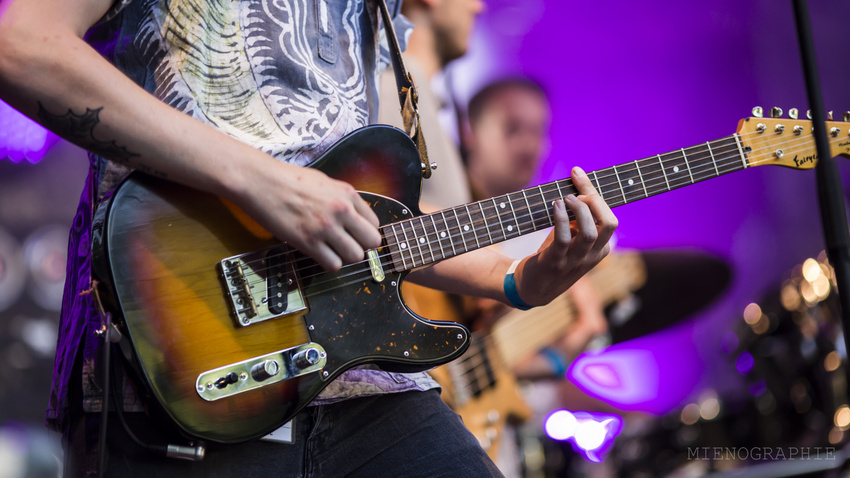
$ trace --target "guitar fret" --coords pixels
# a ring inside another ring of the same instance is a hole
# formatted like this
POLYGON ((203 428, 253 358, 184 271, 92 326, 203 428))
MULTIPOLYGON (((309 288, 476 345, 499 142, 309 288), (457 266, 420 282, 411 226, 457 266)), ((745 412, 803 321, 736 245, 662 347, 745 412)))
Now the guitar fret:
POLYGON ((716 176, 720 175, 717 165, 715 157, 714 157, 710 142, 706 142, 706 145, 709 153, 715 170, 716 176))
POLYGON ((623 199, 625 205, 628 201, 626 197, 625 192, 623 188, 622 183, 619 176, 616 165, 613 168, 613 170, 619 186, 621 194, 623 198, 623 199))
POLYGON ((425 224, 423 216, 419 216, 421 226, 422 224, 422 229, 425 237, 424 238, 431 256, 432 262, 435 262, 437 259, 432 248, 430 239, 428 239, 428 233, 425 224))
POLYGON ((554 224, 547 202, 543 193, 542 187, 538 184, 537 188, 541 196, 541 198, 543 205, 543 209, 546 211, 548 219, 548 223, 552 225, 554 224))
POLYGON ((484 223, 485 229, 486 229, 490 244, 493 244, 494 242, 490 231, 490 227, 487 221, 486 213, 483 206, 483 202, 479 202, 478 204, 482 214, 482 218, 484 223))
POLYGON ((466 242, 466 239, 463 233, 463 231, 459 216, 456 209, 452 209, 455 216, 456 221, 458 225, 458 230, 463 243, 464 248, 464 252, 469 251, 469 248, 466 242))
MULTIPOLYGON (((502 230, 505 241, 506 240, 508 239, 507 234, 507 232, 505 228, 501 218, 501 214, 495 198, 492 198, 494 209, 496 212, 497 219, 499 220, 500 229, 502 230)), ((504 203, 501 204, 504 205, 504 203)))
POLYGON ((740 139, 740 135, 738 134, 734 134, 736 135, 733 135, 739 151, 739 153, 741 157, 743 168, 747 168, 748 166, 746 159, 745 153, 744 153, 740 139))
POLYGON ((533 213, 526 194, 524 189, 523 191, 522 189, 522 195, 528 211, 529 217, 531 221, 531 226, 533 231, 534 230, 536 229, 536 225, 534 221, 534 218, 533 213))
POLYGON ((661 167, 661 169, 667 188, 668 192, 671 189, 666 173, 663 162, 661 158, 661 154, 657 155, 659 163, 661 167))
POLYGON ((417 226, 413 218, 409 222, 412 233, 414 237, 414 242, 416 243, 422 265, 426 264, 426 257, 425 252, 423 246, 427 241, 427 237, 421 237, 419 232, 417 230, 417 226))
POLYGON ((509 203, 514 220, 515 224, 517 228, 517 233, 518 235, 522 235, 521 229, 519 223, 513 204, 513 198, 512 200, 509 193, 507 196, 506 194, 508 205, 509 203))
POLYGON ((444 233, 447 232, 449 241, 451 246, 453 255, 458 255, 454 245, 454 240, 447 220, 443 211, 440 212, 443 222, 445 229, 444 233))
POLYGON ((444 249, 442 243, 442 239, 441 235, 446 233, 444 231, 441 233, 437 225, 433 214, 430 215, 432 223, 434 227, 435 236, 437 239, 437 243, 440 247, 441 257, 443 259, 447 257, 444 249))
POLYGON ((391 226, 396 243, 399 250, 399 255, 402 261, 402 265, 405 270, 408 269, 406 262, 404 258, 402 243, 400 242, 399 238, 395 229, 395 224, 392 224, 391 226))
MULTIPOLYGON (((404 242, 402 246, 407 249, 411 256, 411 261, 414 268, 417 267, 416 258, 413 251, 413 247, 410 243, 405 226, 410 221, 405 221, 401 223, 401 227, 404 238, 404 242)), ((419 246, 414 239, 414 245, 419 246)), ((421 249, 420 251, 420 259, 421 257, 421 249)))
POLYGON ((683 159, 684 159, 687 170, 692 184, 694 183, 694 179, 691 170, 690 165, 685 152, 684 148, 681 148, 682 154, 683 159))
POLYGON ((598 179, 596 171, 593 171, 592 173, 596 182, 597 186, 596 188, 598 193, 599 193, 603 200, 605 200, 605 198, 601 187, 598 179))
MULTIPOLYGON (((466 210, 469 223, 472 225, 472 230, 473 236, 475 240, 477 248, 481 248, 479 240, 477 236, 477 232, 475 224, 472 219, 472 215, 468 207, 468 205, 464 205, 465 210, 466 210)), ((466 228, 470 227, 467 224, 466 228)))
POLYGON ((645 182, 641 173, 639 164, 637 160, 635 160, 634 163, 639 176, 640 181, 644 191, 645 197, 649 198, 649 195, 647 191, 645 182))

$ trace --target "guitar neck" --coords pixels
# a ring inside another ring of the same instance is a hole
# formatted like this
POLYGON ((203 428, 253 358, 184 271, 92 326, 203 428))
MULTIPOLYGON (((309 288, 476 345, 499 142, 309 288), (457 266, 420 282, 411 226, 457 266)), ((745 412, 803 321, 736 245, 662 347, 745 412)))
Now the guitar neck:
MULTIPOLYGON (((385 225, 382 232, 390 252, 391 269, 398 272, 423 266, 464 253, 553 226, 551 203, 577 191, 570 177, 503 195, 385 225)), ((747 148, 743 146, 738 133, 723 138, 687 148, 590 172, 588 176, 599 194, 611 208, 630 203, 748 167, 747 148)), ((575 216, 569 211, 571 220, 575 216)))

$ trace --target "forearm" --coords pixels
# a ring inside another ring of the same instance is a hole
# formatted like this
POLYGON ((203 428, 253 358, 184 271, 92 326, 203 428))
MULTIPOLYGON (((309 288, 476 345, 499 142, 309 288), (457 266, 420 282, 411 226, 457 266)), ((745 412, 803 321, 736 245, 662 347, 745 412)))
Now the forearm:
POLYGON ((108 8, 112 0, 4 0, 0 5, 0 96, 13 106, 74 143, 130 167, 230 199, 275 236, 315 259, 327 270, 336 270, 344 264, 361 260, 365 250, 380 245, 377 217, 351 185, 331 178, 316 169, 298 167, 284 163, 166 105, 137 85, 115 68, 82 40, 84 33, 108 8))
POLYGON ((479 249, 438 263, 433 266, 410 273, 409 279, 421 285, 461 295, 481 297, 493 299, 509 305, 504 292, 504 276, 512 262, 510 258, 489 249, 479 249))
POLYGON ((21 2, 13 2, 0 19, 0 96, 14 107, 75 144, 121 164, 201 189, 231 196, 244 187, 239 182, 248 167, 257 163, 246 159, 260 157, 271 162, 271 158, 165 105, 149 94, 116 69, 81 39, 82 32, 70 25, 35 16, 30 9, 17 8, 21 2))

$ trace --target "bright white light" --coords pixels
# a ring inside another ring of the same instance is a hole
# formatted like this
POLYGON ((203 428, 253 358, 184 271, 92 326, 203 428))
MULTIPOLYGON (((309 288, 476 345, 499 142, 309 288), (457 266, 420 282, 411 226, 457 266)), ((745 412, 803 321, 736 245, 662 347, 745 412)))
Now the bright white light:
POLYGON ((609 419, 600 423, 593 420, 589 420, 579 423, 575 431, 575 443, 584 450, 591 451, 601 447, 605 441, 608 430, 607 425, 613 420, 609 419))
POLYGON ((565 410, 558 410, 549 416, 545 424, 545 429, 548 436, 555 440, 567 440, 575 434, 578 424, 577 420, 573 414, 565 410))

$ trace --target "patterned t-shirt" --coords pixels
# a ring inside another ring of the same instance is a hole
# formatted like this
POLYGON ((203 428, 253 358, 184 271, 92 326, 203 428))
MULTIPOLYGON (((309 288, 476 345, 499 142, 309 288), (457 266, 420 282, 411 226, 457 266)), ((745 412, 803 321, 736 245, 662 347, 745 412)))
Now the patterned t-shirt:
MULTIPOLYGON (((168 105, 282 161, 305 166, 345 134, 376 121, 379 73, 390 63, 376 2, 372 0, 120 0, 88 35, 89 42, 134 81, 168 105)), ((82 360, 82 397, 84 411, 99 411, 101 404, 99 360, 103 342, 95 334, 101 323, 90 294, 81 293, 90 289, 90 237, 92 204, 110 192, 129 171, 108 161, 92 156, 90 173, 70 235, 66 288, 62 310, 53 386, 46 417, 49 425, 61 429, 66 423, 74 361, 82 360)), ((325 389, 313 403, 328 403, 362 395, 434 388, 438 385, 425 374, 397 374, 363 368, 347 371, 325 389)), ((412 26, 399 12, 400 0, 387 0, 400 43, 405 44, 412 26)), ((124 381, 124 409, 142 409, 132 384, 124 381)))

